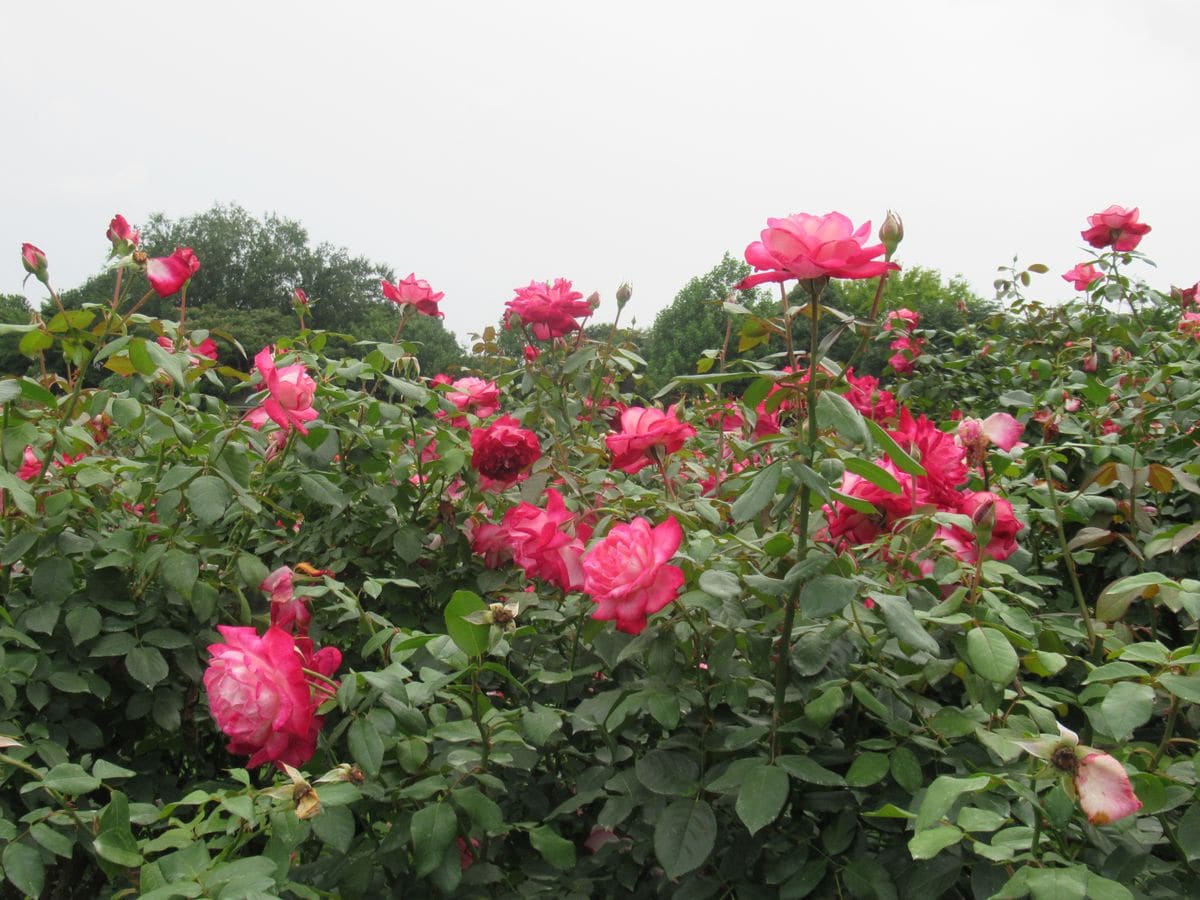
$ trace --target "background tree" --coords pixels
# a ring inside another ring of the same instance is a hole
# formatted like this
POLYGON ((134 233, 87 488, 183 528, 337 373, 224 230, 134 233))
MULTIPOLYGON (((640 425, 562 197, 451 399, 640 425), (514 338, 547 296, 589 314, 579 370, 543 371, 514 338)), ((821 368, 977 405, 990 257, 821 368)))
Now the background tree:
MULTIPOLYGON (((11 375, 25 374, 32 362, 29 358, 20 353, 18 347, 22 334, 0 334, 0 374, 11 375)), ((0 294, 0 324, 24 325, 30 322, 32 313, 23 296, 18 294, 0 294)))

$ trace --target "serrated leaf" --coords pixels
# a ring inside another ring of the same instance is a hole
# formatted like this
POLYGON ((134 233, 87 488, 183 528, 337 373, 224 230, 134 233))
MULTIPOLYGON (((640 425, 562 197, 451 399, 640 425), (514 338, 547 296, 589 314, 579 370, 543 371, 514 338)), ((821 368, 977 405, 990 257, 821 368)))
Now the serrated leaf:
POLYGON ((45 873, 41 855, 35 848, 24 842, 13 841, 8 843, 0 857, 6 878, 22 893, 31 897, 40 897, 43 890, 45 873))
POLYGON ((355 761, 367 775, 373 778, 378 776, 382 763, 384 752, 383 740, 375 726, 369 719, 360 717, 350 724, 347 734, 348 747, 355 761))
POLYGON ((731 506, 730 513, 734 522, 742 522, 751 519, 768 506, 772 501, 782 475, 783 467, 782 461, 776 461, 755 474, 749 485, 741 493, 731 506))
POLYGON ((655 854, 667 877, 673 879, 696 869, 706 861, 715 844, 716 832, 716 821, 710 806, 701 798, 676 800, 662 812, 656 824, 654 832, 654 844, 655 854))
POLYGON ((960 796, 965 793, 976 792, 984 789, 990 784, 990 776, 980 775, 962 778, 951 776, 940 776, 931 783, 924 796, 918 812, 915 828, 918 832, 934 826, 947 814, 960 796))
POLYGON ((963 833, 959 828, 951 825, 940 825, 917 833, 908 843, 908 849, 914 859, 930 859, 945 849, 956 844, 962 839, 963 833))
POLYGON ((164 584, 186 599, 190 599, 192 591, 199 574, 199 563, 194 555, 178 549, 173 548, 166 551, 159 563, 159 574, 164 584))
POLYGON ((153 647, 141 646, 132 646, 126 655, 125 666, 130 675, 137 681, 148 688, 152 688, 166 678, 169 673, 169 666, 159 650, 153 647))
POLYGON ((997 629, 986 627, 976 627, 967 634, 967 659, 974 670, 982 677, 996 684, 1003 685, 1009 684, 1016 675, 1019 668, 1019 657, 1006 636, 997 629))
POLYGON ((472 614, 483 611, 488 608, 479 596, 469 591, 460 590, 454 592, 444 611, 444 620, 450 637, 458 648, 470 656, 480 656, 487 651, 490 626, 483 624, 474 624, 466 618, 472 614))
POLYGON ((889 629, 902 643, 936 657, 939 653, 938 643, 927 633, 915 614, 909 601, 904 597, 894 595, 874 593, 872 595, 889 629))
POLYGON ((737 814, 752 836, 778 817, 788 798, 790 785, 787 773, 777 766, 763 765, 752 769, 744 775, 735 805, 737 814))
POLYGON ((418 878, 426 877, 437 868, 447 847, 452 843, 457 832, 457 817, 453 810, 447 803, 439 802, 422 807, 413 815, 410 827, 414 849, 415 873, 418 878))
POLYGON ((232 496, 230 488, 221 477, 210 475, 203 475, 197 477, 188 484, 186 492, 192 511, 201 522, 207 525, 213 524, 224 515, 232 496))

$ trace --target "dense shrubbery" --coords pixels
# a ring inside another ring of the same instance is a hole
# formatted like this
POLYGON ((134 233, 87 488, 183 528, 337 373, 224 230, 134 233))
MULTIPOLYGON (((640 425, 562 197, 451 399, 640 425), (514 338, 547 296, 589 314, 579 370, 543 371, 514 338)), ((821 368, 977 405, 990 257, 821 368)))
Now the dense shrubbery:
MULTIPOLYGON (((47 314, 45 323, 5 326, 47 374, 0 380, 3 619, 0 623, 0 861, 10 887, 29 895, 178 897, 318 896, 1193 897, 1200 849, 1197 736, 1200 731, 1200 584, 1195 574, 1200 466, 1194 461, 1200 378, 1193 312, 1126 275, 1139 256, 1110 208, 1082 302, 1050 307, 1025 298, 1031 271, 1009 271, 999 285, 1011 307, 947 334, 882 300, 848 314, 829 305, 828 275, 876 284, 892 254, 826 216, 839 246, 812 245, 808 219, 793 216, 747 253, 762 275, 801 280, 778 310, 727 303, 732 335, 758 345, 761 357, 706 356, 699 373, 674 379, 675 406, 656 409, 634 396, 643 361, 619 339, 590 340, 577 327, 590 308, 564 284, 522 287, 509 306, 509 335, 529 335, 519 356, 493 331, 481 336, 477 377, 418 372, 408 330, 330 359, 325 332, 304 327, 257 354, 253 378, 219 365, 204 352, 206 335, 137 308, 146 267, 165 298, 187 282, 173 266, 144 259, 115 221, 113 297, 47 314), (881 382, 845 369, 870 353, 893 360, 881 382), (84 381, 99 367, 122 378, 104 390, 84 381)), ((415 280, 396 286, 404 322, 437 309, 432 290, 415 280)), ((44 280, 44 258, 30 246, 24 262, 44 280)))

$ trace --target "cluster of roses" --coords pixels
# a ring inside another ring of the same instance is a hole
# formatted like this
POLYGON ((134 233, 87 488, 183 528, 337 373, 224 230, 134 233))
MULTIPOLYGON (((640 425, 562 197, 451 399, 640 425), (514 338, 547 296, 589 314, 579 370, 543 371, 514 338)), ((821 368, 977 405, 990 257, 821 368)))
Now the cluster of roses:
POLYGON ((894 371, 900 374, 909 374, 914 370, 916 361, 923 351, 925 339, 914 334, 920 322, 920 314, 905 307, 888 313, 883 330, 897 334, 890 344, 889 349, 895 351, 888 361, 894 371))
MULTIPOLYGON (((300 766, 312 757, 323 720, 316 712, 321 704, 335 696, 336 683, 329 680, 341 663, 341 652, 335 647, 316 648, 307 631, 311 617, 306 598, 295 593, 292 568, 284 566, 272 572, 260 587, 270 598, 270 625, 261 636, 253 627, 221 625, 217 628, 225 642, 208 645, 210 659, 203 679, 212 712, 219 728, 230 738, 227 748, 233 754, 249 755, 248 767, 271 763, 282 769, 284 765, 300 766)), ((296 569, 310 575, 324 574, 301 563, 296 569)))
MULTIPOLYGON (((1134 250, 1139 244, 1143 236, 1151 231, 1150 225, 1139 222, 1139 208, 1127 209, 1117 205, 1111 205, 1104 210, 1088 217, 1089 227, 1080 233, 1083 238, 1092 248, 1101 249, 1111 246, 1115 252, 1126 252, 1134 250)), ((1071 283, 1076 291, 1087 291, 1105 276, 1093 263, 1079 263, 1062 275, 1063 279, 1071 283)))
MULTIPOLYGON (((685 578, 681 568, 667 564, 682 542, 682 528, 672 516, 656 526, 641 517, 613 526, 604 538, 585 551, 593 532, 592 516, 572 514, 558 489, 546 489, 543 508, 524 501, 506 511, 500 523, 472 523, 470 533, 473 549, 492 569, 511 560, 530 578, 539 578, 564 592, 583 591, 597 604, 591 615, 598 620, 614 620, 618 629, 635 635, 645 629, 648 617, 672 602, 685 578)), ((678 451, 696 430, 675 417, 674 411, 631 406, 621 414, 621 431, 606 436, 612 467, 633 474, 652 464, 665 465, 666 455, 678 451)), ((506 425, 499 429, 472 432, 473 466, 483 475, 509 460, 514 467, 530 456, 538 438, 530 432, 506 425)))
POLYGON ((940 526, 935 536, 963 562, 976 563, 980 558, 979 538, 986 537, 983 553, 990 559, 1004 560, 1017 550, 1016 535, 1026 526, 1016 518, 1010 502, 990 491, 973 491, 964 487, 971 469, 983 466, 989 445, 1008 451, 1016 446, 1023 430, 1022 424, 1007 413, 996 413, 983 420, 963 419, 953 435, 940 429, 923 415, 916 417, 873 381, 847 374, 852 389, 843 396, 865 416, 881 424, 901 448, 919 461, 927 474, 914 477, 886 457, 876 462, 900 484, 899 494, 847 470, 840 488, 841 494, 870 503, 875 512, 865 512, 841 501, 824 508, 827 524, 823 537, 840 546, 868 545, 902 525, 903 521, 924 508, 969 516, 975 529, 969 531, 957 525, 940 526))

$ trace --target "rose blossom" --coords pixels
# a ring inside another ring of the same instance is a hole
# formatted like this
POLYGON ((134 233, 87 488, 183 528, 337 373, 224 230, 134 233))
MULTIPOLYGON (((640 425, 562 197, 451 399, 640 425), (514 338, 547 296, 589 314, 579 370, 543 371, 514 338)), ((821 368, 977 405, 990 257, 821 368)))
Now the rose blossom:
MULTIPOLYGON (((188 340, 184 340, 184 348, 188 354, 191 365, 199 365, 202 357, 215 361, 218 357, 218 346, 210 336, 199 344, 194 344, 188 340)), ((170 353, 175 353, 175 342, 165 336, 160 336, 155 341, 170 353)))
POLYGON ((272 626, 300 635, 307 634, 311 614, 304 596, 298 597, 294 594, 293 569, 285 565, 273 570, 260 585, 260 589, 269 595, 270 603, 270 622, 272 626))
POLYGON ((385 280, 381 280, 381 287, 386 298, 402 307, 413 307, 418 313, 440 318, 444 317, 437 304, 444 296, 444 292, 434 292, 426 280, 415 278, 415 272, 394 285, 385 280))
POLYGON ((998 412, 990 415, 985 419, 965 418, 958 424, 956 431, 956 442, 966 450, 967 464, 972 467, 980 465, 986 456, 987 446, 994 445, 1006 452, 1011 451, 1018 443, 1024 429, 1023 423, 1006 413, 998 412))
POLYGON ((898 469, 890 459, 882 459, 877 464, 895 478, 902 488, 899 494, 892 493, 860 476, 848 471, 844 472, 839 493, 869 502, 878 511, 874 514, 864 513, 840 502, 824 507, 827 524, 826 534, 833 543, 853 546, 869 544, 885 531, 890 530, 895 522, 912 514, 916 501, 924 499, 924 492, 919 493, 913 476, 898 469))
POLYGON ((36 478, 42 471, 43 465, 34 452, 32 445, 27 445, 23 454, 23 461, 16 474, 19 479, 23 481, 30 481, 36 478))
POLYGON ((1195 337, 1200 338, 1200 313, 1192 312, 1185 312, 1182 315, 1177 327, 1180 332, 1195 337))
POLYGON ((522 324, 531 329, 534 337, 539 340, 550 340, 581 329, 579 318, 587 318, 593 313, 592 306, 584 300, 582 293, 572 289, 572 282, 559 277, 553 284, 531 281, 527 287, 515 289, 516 297, 507 301, 506 327, 509 315, 514 313, 519 316, 522 324))
POLYGON ((263 348, 255 357, 255 365, 261 376, 269 395, 259 409, 247 417, 255 428, 260 428, 265 422, 262 412, 285 430, 293 427, 303 435, 308 433, 304 423, 317 419, 318 413, 312 406, 316 385, 303 364, 295 364, 276 369, 273 346, 263 348))
MULTIPOLYGON (((525 502, 508 510, 503 519, 502 532, 488 535, 492 540, 501 539, 506 541, 514 562, 530 577, 536 577, 555 585, 565 592, 581 589, 584 578, 580 562, 584 549, 581 538, 571 533, 567 527, 573 517, 567 508, 560 493, 552 488, 545 491, 546 507, 542 509, 525 502)), ((487 540, 481 533, 477 548, 487 540)))
POLYGON ((902 308, 887 312, 886 321, 883 330, 890 331, 902 328, 910 332, 918 326, 920 321, 920 314, 907 308, 902 308))
POLYGON ((132 228, 123 215, 116 214, 110 222, 106 235, 112 244, 114 254, 128 253, 138 246, 140 239, 140 232, 136 229, 132 228))
POLYGON ((462 413, 470 412, 482 419, 495 414, 499 406, 499 388, 494 382, 475 377, 465 377, 451 382, 452 391, 447 392, 446 397, 462 413))
POLYGON ((879 380, 871 375, 855 376, 852 368, 845 371, 845 379, 849 387, 848 391, 841 395, 846 399, 863 415, 877 422, 894 421, 898 414, 898 406, 894 394, 879 388, 879 380))
POLYGON ((872 227, 869 221, 856 230, 849 219, 840 213, 832 212, 821 217, 802 213, 783 218, 769 218, 760 240, 749 245, 745 253, 746 261, 760 271, 742 280, 737 287, 743 291, 765 282, 780 282, 791 279, 809 280, 824 277, 855 279, 876 277, 889 270, 899 270, 898 264, 875 258, 885 253, 884 244, 864 246, 872 227))
POLYGON ((684 582, 683 570, 667 563, 678 549, 682 539, 682 529, 674 517, 670 516, 654 528, 646 519, 638 517, 628 524, 616 524, 604 539, 591 548, 583 558, 584 582, 583 589, 597 605, 591 616, 599 620, 615 620, 617 629, 625 633, 638 634, 646 627, 648 615, 661 610, 671 602, 684 582))
POLYGON ((505 414, 487 427, 473 429, 470 438, 472 453, 471 466, 486 479, 483 486, 489 489, 503 489, 526 475, 530 466, 541 457, 541 445, 535 433, 520 426, 519 421, 505 414))
POLYGON ((1130 210, 1116 205, 1112 205, 1104 210, 1088 217, 1089 228, 1081 232, 1081 236, 1094 248, 1100 249, 1111 245, 1118 252, 1135 250, 1143 236, 1151 230, 1151 226, 1138 222, 1139 211, 1136 207, 1130 210))
POLYGON ((1142 808, 1143 804, 1133 791, 1131 783, 1123 765, 1110 755, 1078 743, 1078 735, 1059 724, 1059 736, 1029 741, 1016 741, 1020 747, 1034 756, 1049 762, 1065 776, 1070 777, 1081 808, 1093 825, 1109 824, 1136 813, 1142 808))
POLYGON ((666 411, 635 406, 627 408, 621 415, 621 433, 606 435, 605 441, 612 456, 611 467, 633 474, 655 461, 661 461, 664 455, 678 451, 686 440, 697 433, 693 427, 678 420, 675 415, 673 406, 666 411))
POLYGON ((147 278, 153 288, 160 297, 166 297, 182 288, 201 267, 200 263, 191 248, 177 248, 169 257, 152 258, 147 261, 145 270, 147 278))
POLYGON ((1072 282, 1076 291, 1086 291, 1097 281, 1103 277, 1103 273, 1098 270, 1093 264, 1080 264, 1076 265, 1061 276, 1065 281, 1072 282))
POLYGON ((249 768, 270 762, 281 768, 284 763, 298 767, 313 756, 322 719, 316 715, 317 706, 331 695, 329 686, 310 684, 304 667, 330 677, 341 662, 341 654, 336 648, 325 648, 313 654, 311 640, 298 640, 281 628, 271 626, 261 638, 252 627, 217 626, 225 642, 208 645, 211 657, 203 679, 213 715, 220 729, 231 739, 227 748, 233 754, 250 754, 249 768))
POLYGON ((908 409, 902 407, 899 428, 889 433, 902 449, 917 458, 928 474, 918 479, 918 486, 928 491, 929 499, 941 508, 956 509, 960 501, 956 488, 966 480, 968 475, 965 449, 958 445, 952 435, 942 431, 924 415, 914 419, 908 409))
MULTIPOLYGON (((970 516, 975 523, 991 520, 989 540, 985 548, 986 559, 1001 561, 1015 553, 1018 548, 1016 536, 1027 526, 1017 518, 1009 501, 993 493, 985 491, 975 492, 968 491, 963 494, 959 512, 970 516)), ((975 535, 957 526, 940 527, 934 536, 940 538, 963 562, 974 563, 979 560, 979 551, 975 535)))

